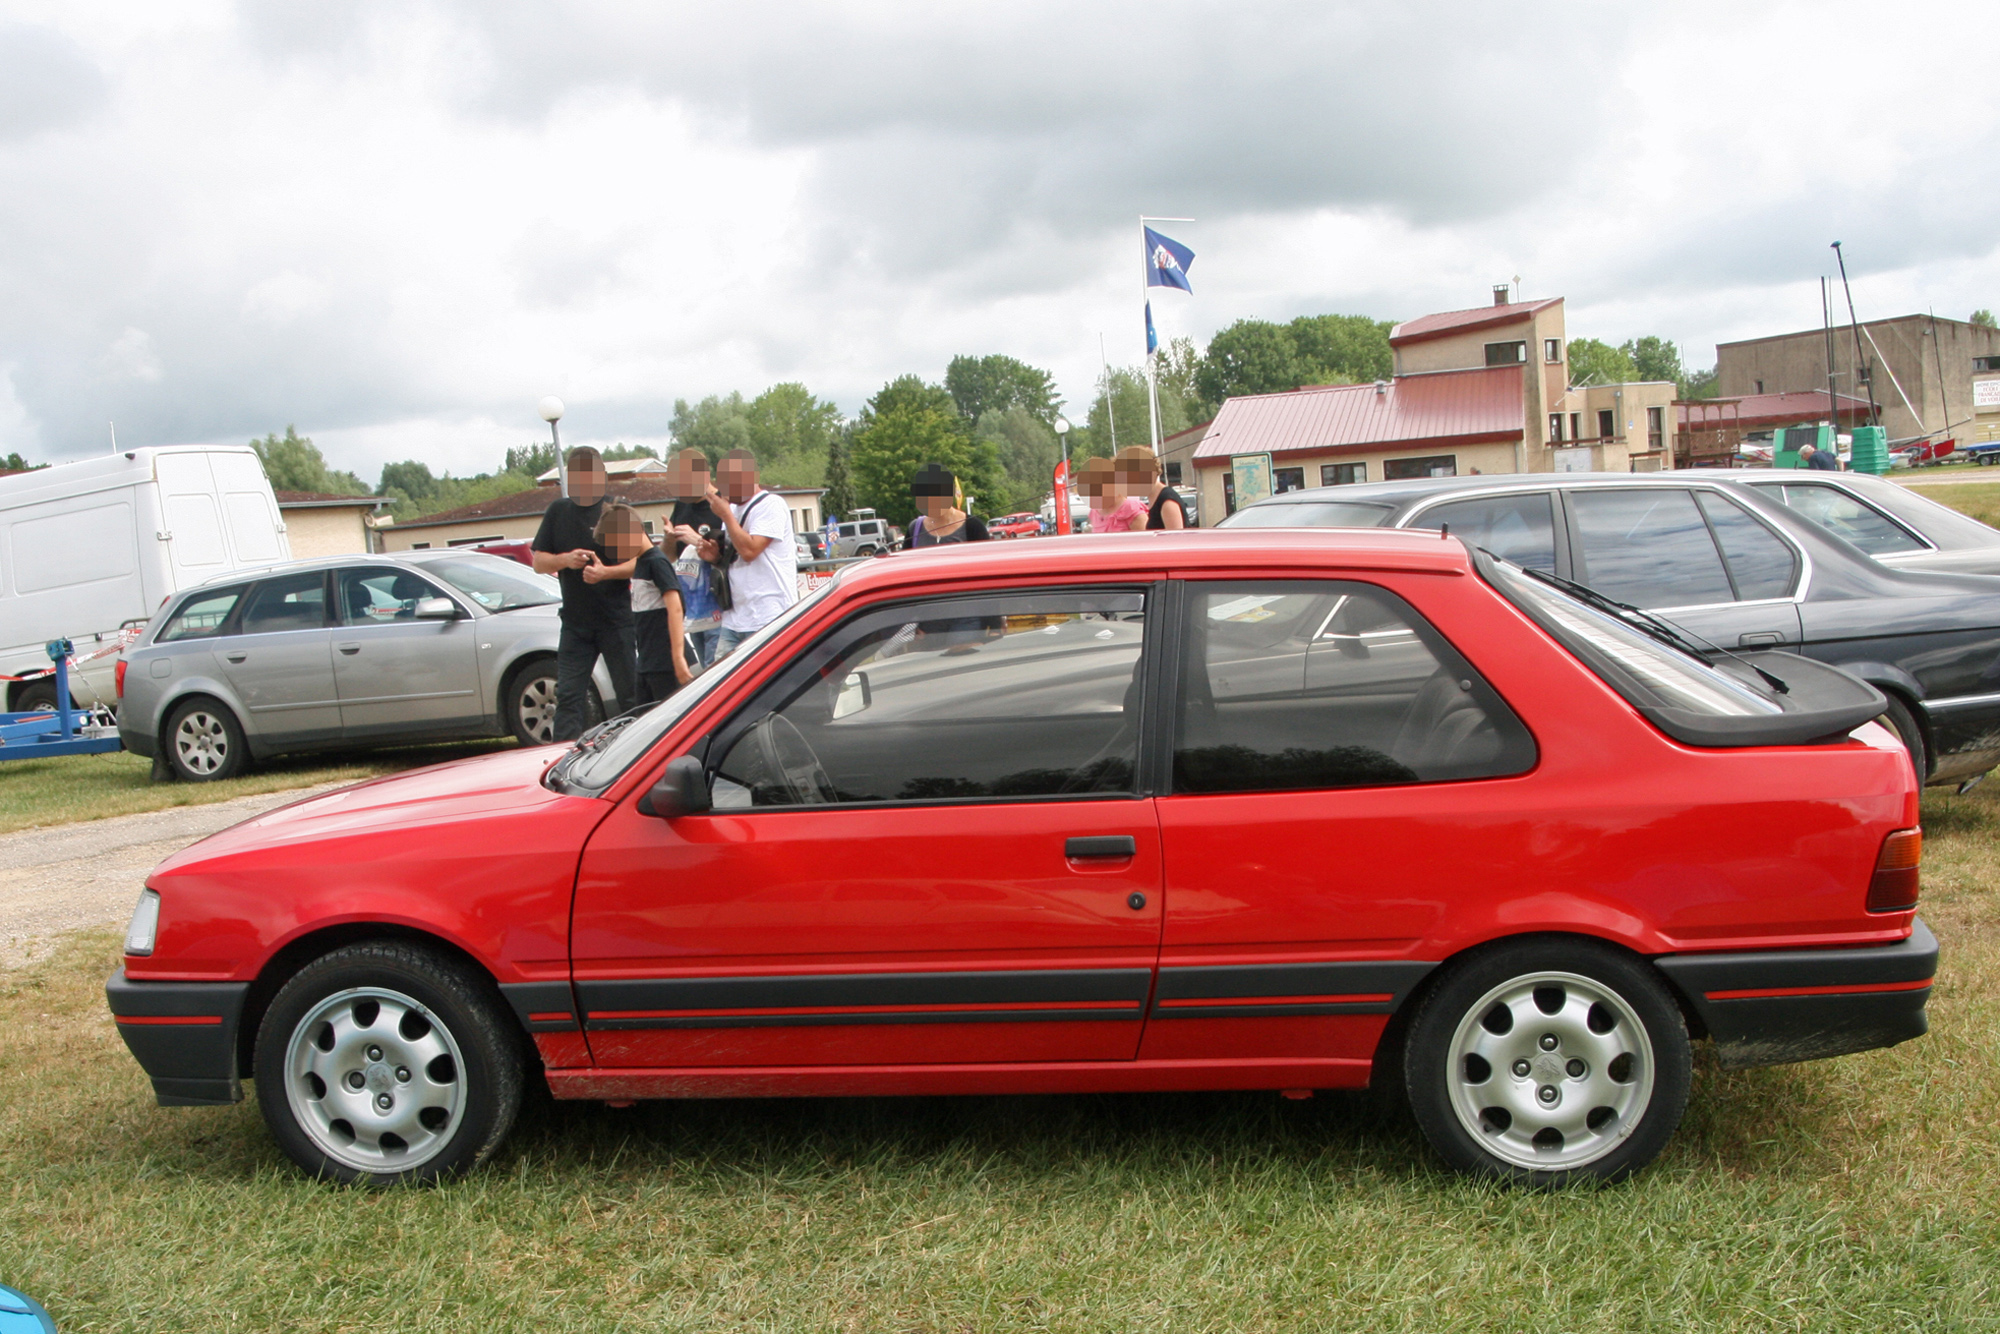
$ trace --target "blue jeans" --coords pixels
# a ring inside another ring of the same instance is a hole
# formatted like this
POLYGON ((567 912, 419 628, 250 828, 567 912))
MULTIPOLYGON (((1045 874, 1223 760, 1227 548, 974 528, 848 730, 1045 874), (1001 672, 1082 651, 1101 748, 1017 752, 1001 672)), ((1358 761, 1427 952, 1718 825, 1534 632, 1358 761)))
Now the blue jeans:
POLYGON ((694 645, 699 663, 703 668, 712 665, 717 655, 717 639, 721 632, 719 628, 688 632, 688 638, 694 645))
POLYGON ((722 626, 715 632, 717 637, 715 646, 714 657, 718 660, 727 656, 734 651, 739 644, 757 632, 753 631, 741 631, 722 626))

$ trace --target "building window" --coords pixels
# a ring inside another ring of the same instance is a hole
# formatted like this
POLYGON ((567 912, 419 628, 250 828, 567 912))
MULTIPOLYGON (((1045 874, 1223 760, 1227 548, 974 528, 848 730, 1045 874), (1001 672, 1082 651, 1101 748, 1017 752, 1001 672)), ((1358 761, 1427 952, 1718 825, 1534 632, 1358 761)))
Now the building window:
POLYGON ((1384 464, 1384 476, 1386 480, 1406 480, 1433 477, 1452 477, 1457 475, 1455 455, 1440 455, 1386 460, 1384 464))
POLYGON ((1598 435, 1600 439, 1608 440, 1615 436, 1615 415, 1613 410, 1599 410, 1597 414, 1598 424, 1598 435))
POLYGON ((1549 364, 1560 364, 1563 359, 1563 352, 1561 340, 1557 338, 1546 338, 1544 342, 1545 362, 1549 364))
POLYGON ((411 549, 416 550, 431 548, 431 542, 416 542, 411 544, 411 549))
POLYGON ((1648 450, 1658 452, 1664 449, 1664 408, 1655 406, 1647 408, 1648 432, 1648 450))
POLYGON ((1525 341, 1485 344, 1486 365, 1490 367, 1526 363, 1527 357, 1525 341))
POLYGON ((1181 485, 1183 478, 1182 465, 1178 460, 1164 464, 1165 478, 1168 485, 1177 487, 1181 485))
POLYGON ((1366 462, 1324 465, 1321 468, 1321 484, 1326 486, 1365 483, 1368 479, 1366 462))
POLYGON ((454 539, 449 539, 447 545, 451 547, 467 546, 491 542, 503 542, 508 540, 504 534, 493 534, 484 536, 454 539))
POLYGON ((1560 443, 1563 438, 1563 419, 1561 413, 1550 413, 1548 420, 1548 430, 1550 443, 1560 443))
POLYGON ((1233 468, 1224 468, 1222 478, 1222 483, 1225 515, 1234 514, 1236 507, 1236 492, 1234 483, 1233 468))
POLYGON ((1984 356, 1973 358, 1973 370, 1978 371, 1989 371, 2000 370, 2000 356, 1984 356))
POLYGON ((1273 468, 1274 495, 1291 491, 1304 489, 1304 467, 1292 467, 1290 468, 1273 468))
POLYGON ((1755 393, 1762 395, 1765 392, 1764 381, 1760 379, 1755 381, 1755 393))
POLYGON ((1571 412, 1569 416, 1569 437, 1572 442, 1582 438, 1581 413, 1571 412))

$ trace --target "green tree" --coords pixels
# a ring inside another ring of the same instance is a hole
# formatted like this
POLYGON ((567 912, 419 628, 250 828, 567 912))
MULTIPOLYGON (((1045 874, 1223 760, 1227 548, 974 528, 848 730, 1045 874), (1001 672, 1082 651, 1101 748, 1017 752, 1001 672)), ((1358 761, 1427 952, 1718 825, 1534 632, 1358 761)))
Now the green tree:
POLYGON ((1204 356, 1191 339, 1184 336, 1175 338, 1162 348, 1156 358, 1156 375, 1163 395, 1171 391, 1181 401, 1191 424, 1213 419, 1216 405, 1204 400, 1196 383, 1204 356))
POLYGON ((558 459, 557 448, 552 441, 508 449, 504 455, 502 471, 536 477, 556 466, 558 459))
POLYGON ((1363 383, 1389 378, 1393 372, 1393 353, 1388 340, 1393 323, 1356 315, 1327 315, 1297 317, 1288 326, 1300 362, 1309 375, 1302 383, 1324 384, 1363 383))
POLYGON ((10 452, 4 459, 0 459, 0 468, 9 471, 30 471, 48 467, 48 464, 29 464, 19 452, 10 452))
POLYGON ((2000 328, 2000 324, 1990 310, 1982 308, 1972 312, 1969 322, 1975 325, 1988 328, 2000 328))
POLYGON ((1705 399, 1717 397, 1719 392, 1718 368, 1711 367, 1704 370, 1687 370, 1679 382, 1678 394, 1681 399, 1705 399))
MULTIPOLYGON (((1117 367, 1102 376, 1083 430, 1072 435, 1071 454, 1073 460, 1110 456, 1116 448, 1151 444, 1151 418, 1143 367, 1117 367)), ((1192 424, 1182 399, 1171 387, 1163 383, 1159 387, 1160 432, 1163 439, 1192 424)))
POLYGON ((725 396, 708 396, 692 406, 685 400, 676 400, 669 430, 678 448, 699 448, 714 463, 731 449, 748 449, 752 447, 750 428, 746 417, 748 405, 737 391, 725 396))
POLYGON ((1597 339, 1571 339, 1567 346, 1569 384, 1575 386, 1630 383, 1641 377, 1628 350, 1613 347, 1597 339))
POLYGON ((628 446, 622 442, 609 449, 601 451, 601 457, 606 461, 622 461, 638 459, 650 459, 660 462, 660 454, 651 447, 634 445, 628 446))
POLYGON ((1009 356, 996 354, 983 357, 955 356, 945 372, 944 385, 961 416, 969 423, 977 423, 989 412, 1020 408, 1045 424, 1053 422, 1059 403, 1051 373, 1009 356))
POLYGON ((926 463, 938 463, 955 473, 977 509, 988 513, 994 497, 1009 495, 1005 472, 993 442, 975 440, 947 390, 908 374, 888 384, 862 408, 849 461, 856 500, 894 522, 906 524, 916 511, 908 488, 916 470, 926 463))
POLYGON ((1632 361, 1638 380, 1674 382, 1677 386, 1686 374, 1677 347, 1670 341, 1654 336, 1645 336, 1622 344, 1618 350, 1632 361))
POLYGON ((802 383, 788 382, 772 386, 747 405, 744 414, 752 449, 758 460, 763 482, 775 486, 819 486, 825 482, 831 442, 839 432, 842 418, 835 403, 818 400, 802 383))
POLYGON ((427 464, 415 459, 384 465, 376 494, 401 500, 419 506, 425 505, 438 495, 439 485, 427 464))
POLYGON ((989 409, 979 420, 974 433, 976 439, 994 445, 1008 484, 1008 495, 994 495, 990 512, 1003 513, 1038 507, 1041 497, 1053 488, 1053 469, 1060 450, 1053 430, 1025 407, 1015 406, 1003 410, 989 409))
POLYGON ((352 473, 330 469, 323 455, 310 438, 299 436, 289 424, 283 438, 274 433, 250 442, 274 490, 282 490, 347 495, 367 495, 371 490, 352 473))
POLYGON ((827 490, 822 500, 822 512, 829 517, 846 515, 855 507, 849 469, 849 461, 855 429, 854 423, 846 423, 829 441, 824 484, 827 490))
POLYGON ((1307 368, 1302 364, 1294 337, 1287 327, 1261 320, 1243 319, 1217 333, 1211 340, 1194 381, 1201 400, 1218 405, 1230 397, 1295 389, 1309 379, 1307 368))

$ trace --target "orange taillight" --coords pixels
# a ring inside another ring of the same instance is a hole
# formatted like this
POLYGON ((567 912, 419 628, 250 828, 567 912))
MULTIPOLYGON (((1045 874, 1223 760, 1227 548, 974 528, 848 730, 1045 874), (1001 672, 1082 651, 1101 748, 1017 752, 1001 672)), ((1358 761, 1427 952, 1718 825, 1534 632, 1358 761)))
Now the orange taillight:
POLYGON ((1866 902, 1867 910, 1873 912, 1903 911, 1915 906, 1919 896, 1919 869, 1922 847, 1922 829, 1917 828, 1892 832, 1884 840, 1869 886, 1866 902))

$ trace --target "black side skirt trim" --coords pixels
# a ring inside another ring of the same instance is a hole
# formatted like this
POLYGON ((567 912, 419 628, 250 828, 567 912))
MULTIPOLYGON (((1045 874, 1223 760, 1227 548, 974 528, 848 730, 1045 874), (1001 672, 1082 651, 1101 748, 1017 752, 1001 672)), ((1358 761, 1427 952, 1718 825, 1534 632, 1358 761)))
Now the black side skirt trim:
POLYGON ((564 981, 500 984, 500 990, 515 1012, 520 1023, 531 1033, 576 1031, 578 1027, 571 985, 564 981))
POLYGON ((589 1029, 765 1027, 846 1024, 958 1023, 1140 1019, 1151 983, 1151 969, 1020 970, 609 980, 580 981, 575 986, 589 1029), (789 1010, 795 1013, 742 1013, 789 1010))
POLYGON ((1406 1001, 1410 993, 1438 964, 1426 961, 1365 961, 1349 962, 1162 967, 1151 1016, 1156 1019, 1195 1018, 1251 1018, 1305 1015, 1392 1014, 1406 1001), (1216 1004, 1188 1004, 1195 1001, 1212 1001, 1216 1004), (1230 1004, 1251 999, 1257 1003, 1230 1004))

